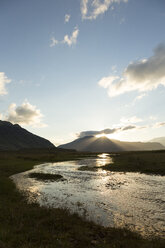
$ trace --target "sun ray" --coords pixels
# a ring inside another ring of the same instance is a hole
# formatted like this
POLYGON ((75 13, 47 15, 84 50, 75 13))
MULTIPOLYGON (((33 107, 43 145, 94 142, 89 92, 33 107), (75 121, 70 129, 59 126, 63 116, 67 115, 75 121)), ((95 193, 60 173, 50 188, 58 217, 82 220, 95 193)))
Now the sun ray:
POLYGON ((119 140, 120 139, 119 134, 120 133, 115 133, 109 134, 101 133, 103 134, 99 134, 95 136, 95 137, 99 138, 104 137, 111 139, 115 139, 119 140))

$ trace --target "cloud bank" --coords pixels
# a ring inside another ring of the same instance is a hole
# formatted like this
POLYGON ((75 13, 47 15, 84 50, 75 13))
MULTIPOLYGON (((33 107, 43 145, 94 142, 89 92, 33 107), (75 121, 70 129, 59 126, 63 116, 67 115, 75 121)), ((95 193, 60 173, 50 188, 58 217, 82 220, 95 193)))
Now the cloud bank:
POLYGON ((82 19, 86 19, 90 20, 95 19, 100 15, 105 13, 108 10, 112 4, 116 3, 125 2, 125 3, 129 1, 127 0, 95 0, 81 0, 81 11, 82 19))
POLYGON ((148 59, 144 59, 139 61, 131 62, 128 66, 124 71, 122 77, 116 76, 111 76, 102 78, 98 83, 101 87, 106 88, 110 97, 114 97, 120 95, 124 93, 133 91, 146 92, 155 89, 160 85, 161 85, 165 86, 165 43, 161 43, 163 44, 158 45, 154 50, 153 56, 149 57, 148 59))
POLYGON ((32 105, 26 100, 19 106, 18 106, 14 103, 11 104, 8 109, 7 113, 4 118, 5 120, 14 123, 12 124, 30 125, 38 127, 42 127, 46 126, 43 122, 42 124, 42 119, 43 115, 42 115, 40 110, 35 107, 37 106, 32 105))
POLYGON ((128 126, 113 128, 108 128, 103 130, 97 131, 84 131, 79 133, 78 136, 80 138, 82 138, 86 136, 94 136, 104 134, 106 135, 115 133, 120 132, 126 131, 139 128, 140 127, 138 127, 135 125, 126 125, 128 126))
POLYGON ((0 95, 4 95, 7 94, 6 85, 7 84, 11 82, 11 80, 7 78, 7 77, 4 72, 0 72, 0 95))

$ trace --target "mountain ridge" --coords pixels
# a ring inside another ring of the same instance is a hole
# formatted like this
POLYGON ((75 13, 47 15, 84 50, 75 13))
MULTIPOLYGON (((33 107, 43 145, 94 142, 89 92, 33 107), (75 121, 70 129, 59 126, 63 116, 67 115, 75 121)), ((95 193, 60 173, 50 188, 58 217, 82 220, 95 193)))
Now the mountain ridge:
POLYGON ((158 138, 153 138, 153 139, 149 141, 151 142, 157 142, 163 145, 164 147, 165 145, 165 137, 156 137, 158 138))
POLYGON ((11 122, 3 121, 0 120, 0 150, 15 150, 24 149, 47 148, 55 148, 54 144, 53 144, 48 140, 32 133, 21 127, 20 125, 16 124, 12 124, 11 122))
POLYGON ((151 150, 161 150, 165 149, 165 147, 159 143, 155 142, 128 142, 111 139, 109 139, 106 137, 102 137, 98 138, 94 136, 86 136, 82 138, 79 138, 69 143, 58 146, 60 148, 70 149, 74 149, 78 151, 100 152, 112 152, 131 151, 151 150))

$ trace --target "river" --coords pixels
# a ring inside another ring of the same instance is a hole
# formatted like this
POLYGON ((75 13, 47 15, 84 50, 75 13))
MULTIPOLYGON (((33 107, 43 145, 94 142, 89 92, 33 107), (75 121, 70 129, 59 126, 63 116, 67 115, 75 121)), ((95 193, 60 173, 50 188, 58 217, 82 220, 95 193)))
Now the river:
POLYGON ((67 209, 72 213, 77 213, 82 217, 104 226, 117 227, 125 227, 133 231, 137 231, 144 236, 152 236, 165 237, 165 177, 163 176, 149 175, 137 173, 129 173, 113 172, 107 171, 99 167, 109 164, 114 162, 108 154, 102 154, 95 158, 89 158, 73 161, 50 163, 46 163, 35 166, 33 170, 22 173, 12 176, 12 177, 18 188, 20 190, 26 195, 28 202, 37 202, 42 206, 67 209), (29 178, 28 175, 32 172, 37 172, 59 174, 63 176, 64 180, 54 181, 39 181, 33 178, 29 178), (97 167, 97 170, 93 170, 93 167, 97 167))

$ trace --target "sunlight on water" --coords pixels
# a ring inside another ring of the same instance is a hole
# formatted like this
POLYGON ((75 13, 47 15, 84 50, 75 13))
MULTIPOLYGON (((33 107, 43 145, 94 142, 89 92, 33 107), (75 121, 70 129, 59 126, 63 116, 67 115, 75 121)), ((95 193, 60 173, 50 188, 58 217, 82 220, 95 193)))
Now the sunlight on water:
POLYGON ((96 158, 92 158, 66 162, 48 163, 37 166, 31 171, 14 175, 13 178, 18 188, 24 192, 29 202, 39 202, 40 205, 51 207, 58 207, 67 209, 72 213, 76 212, 80 215, 99 224, 106 226, 125 227, 138 232, 145 236, 156 235, 160 237, 164 237, 165 231, 165 197, 164 193, 165 177, 135 173, 126 173, 110 172, 100 168, 105 165, 113 162, 111 157, 107 154, 101 154, 96 158), (58 174, 62 175, 66 180, 65 181, 51 182, 49 181, 43 182, 27 177, 30 172, 38 172, 58 174), (98 168, 97 170, 93 170, 93 168, 98 168), (83 171, 79 169, 84 168, 83 171))
POLYGON ((99 155, 98 154, 98 159, 96 161, 96 166, 99 167, 105 166, 106 164, 111 163, 112 163, 112 159, 107 155, 109 154, 104 153, 99 155))
POLYGON ((99 153, 98 158, 101 158, 108 159, 108 155, 110 154, 104 153, 101 154, 100 155, 99 153))

